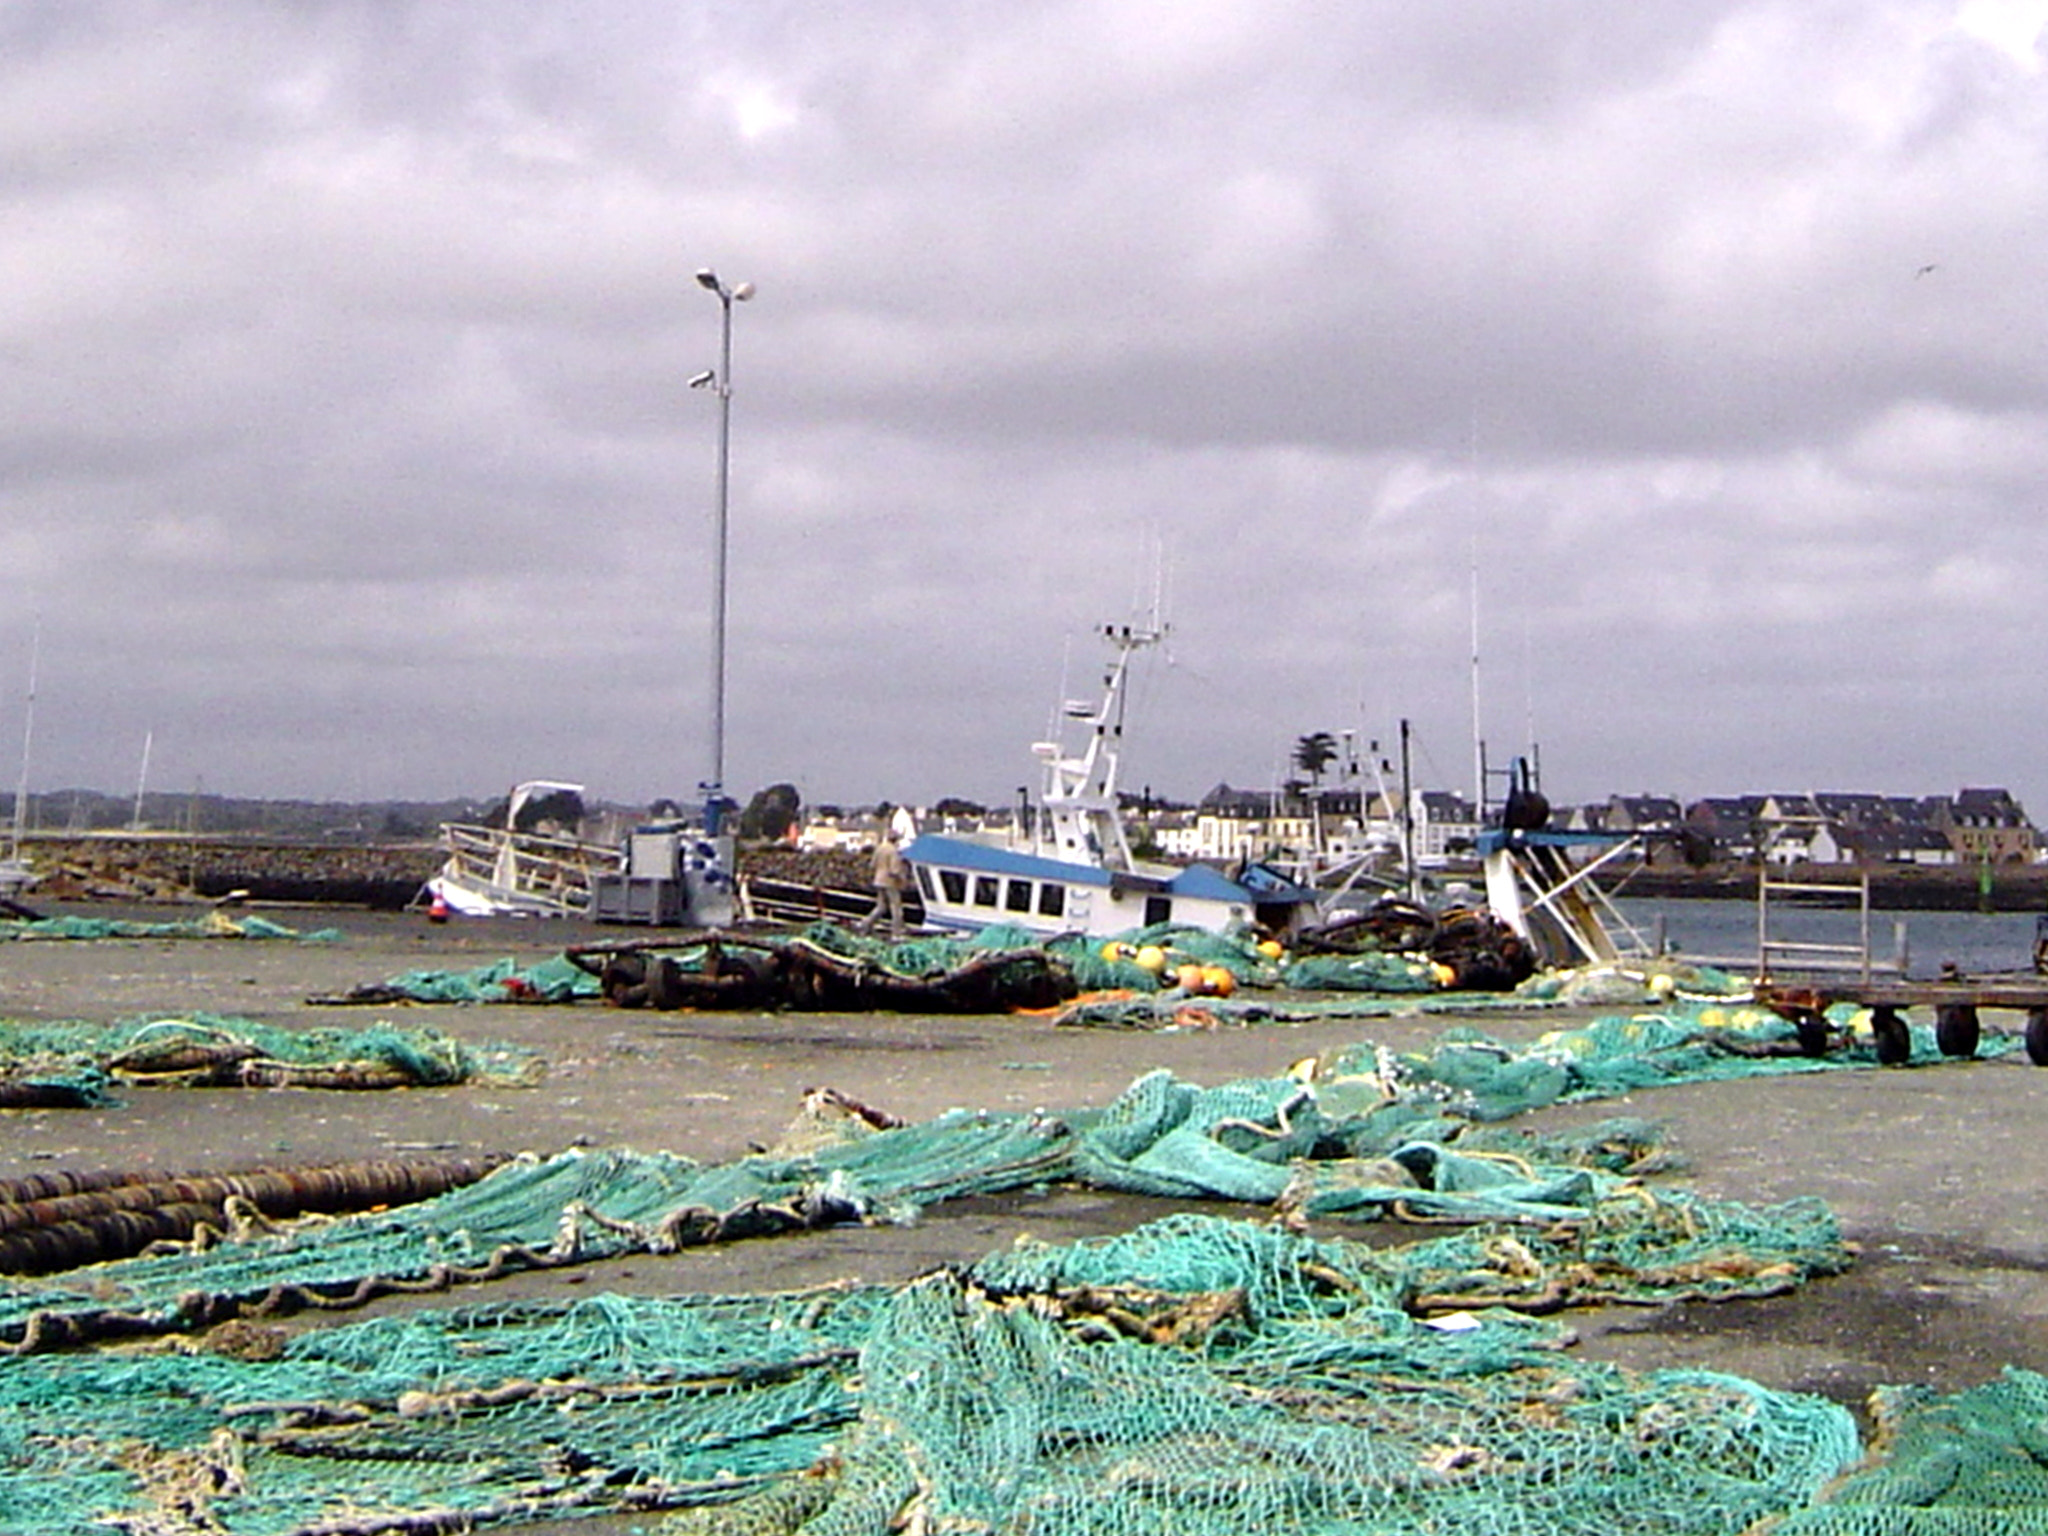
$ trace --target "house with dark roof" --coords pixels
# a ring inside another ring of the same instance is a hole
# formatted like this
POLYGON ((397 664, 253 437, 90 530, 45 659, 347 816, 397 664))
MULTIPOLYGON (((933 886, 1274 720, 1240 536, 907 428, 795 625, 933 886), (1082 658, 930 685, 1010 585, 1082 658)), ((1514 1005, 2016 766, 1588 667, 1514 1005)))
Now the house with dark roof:
POLYGON ((1810 797, 1819 815, 1826 822, 1853 828, 1875 827, 1889 824, 1892 819, 1885 796, 1869 793, 1821 792, 1810 797))
POLYGON ((1815 864, 1853 864, 1865 866, 1885 864, 1906 864, 1924 867, 1949 867, 1959 863, 1958 853, 1947 837, 1930 826, 1902 826, 1889 822, 1865 826, 1829 821, 1816 830, 1808 845, 1808 859, 1815 864))
POLYGON ((1905 796, 1886 797, 1886 805, 1895 824, 1910 827, 1930 827, 1934 825, 1937 811, 1946 804, 1946 797, 1936 796, 1921 797, 1905 796))
POLYGON ((1410 798, 1411 836, 1417 861, 1438 862, 1451 855, 1469 853, 1475 848, 1481 828, 1479 813, 1472 803, 1452 792, 1433 790, 1414 791, 1410 798))
POLYGON ((1674 798, 1644 793, 1632 796, 1616 795, 1609 798, 1604 830, 1612 832, 1640 833, 1658 831, 1673 831, 1679 828, 1684 818, 1679 802, 1674 798))
POLYGON ((1553 810, 1551 825, 1559 830, 1574 832, 1605 832, 1608 807, 1605 802, 1580 804, 1553 810))
POLYGON ((1684 829, 1703 841, 1715 859, 1745 860, 1754 857, 1758 846, 1758 829, 1765 797, 1752 795, 1735 797, 1710 797, 1695 801, 1685 808, 1684 829))
POLYGON ((1964 788, 1934 816, 1934 825, 1945 834, 1965 863, 2032 862, 2039 855, 2039 838, 2018 801, 2004 788, 1964 788))
POLYGON ((1775 793, 1764 796, 1759 819, 1768 824, 1800 823, 1813 824, 1821 820, 1821 814, 1811 795, 1804 793, 1775 793))

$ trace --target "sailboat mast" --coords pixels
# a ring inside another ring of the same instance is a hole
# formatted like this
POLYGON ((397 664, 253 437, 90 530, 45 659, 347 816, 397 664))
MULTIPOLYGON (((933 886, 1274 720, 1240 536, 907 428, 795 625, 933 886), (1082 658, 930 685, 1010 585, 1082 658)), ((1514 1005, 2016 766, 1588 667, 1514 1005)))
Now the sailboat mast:
POLYGON ((1480 681, 1479 576, 1475 537, 1470 574, 1471 684, 1472 737, 1475 760, 1475 807, 1481 824, 1485 821, 1487 795, 1486 772, 1486 757, 1481 724, 1480 681))
POLYGON ((143 811, 147 785, 153 736, 153 730, 146 730, 132 821, 131 830, 140 831, 143 825, 143 811))
POLYGON ((1407 895, 1411 901, 1420 901, 1421 887, 1413 843, 1413 797, 1410 750, 1410 722, 1404 717, 1400 722, 1401 806, 1399 824, 1403 875, 1407 886, 1407 895))
POLYGON ((20 769, 14 798, 11 855, 19 858, 25 829, 29 771, 39 664, 40 626, 38 621, 32 631, 31 653, 24 713, 23 738, 20 769))

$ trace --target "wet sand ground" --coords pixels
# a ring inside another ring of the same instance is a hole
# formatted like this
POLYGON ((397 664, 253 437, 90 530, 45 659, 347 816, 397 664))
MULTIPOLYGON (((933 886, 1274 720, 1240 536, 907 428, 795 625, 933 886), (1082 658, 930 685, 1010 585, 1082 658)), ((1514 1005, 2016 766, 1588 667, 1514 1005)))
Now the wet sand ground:
MULTIPOLYGON (((1278 1073, 1300 1058, 1363 1040, 1419 1048, 1459 1020, 1448 1015, 1179 1033, 1060 1029, 1041 1018, 642 1013, 599 1005, 348 1007, 308 1002, 416 969, 466 969, 505 956, 529 963, 619 930, 512 923, 429 924, 417 916, 289 910, 262 914, 301 929, 340 926, 341 941, 131 940, 0 944, 0 1019, 108 1021, 208 1011, 294 1027, 363 1027, 379 1019, 538 1050, 549 1068, 538 1086, 353 1093, 294 1090, 133 1090, 119 1109, 0 1111, 0 1177, 48 1168, 201 1170, 443 1152, 551 1152, 578 1145, 661 1149, 715 1162, 773 1142, 796 1115, 804 1090, 825 1085, 912 1121, 952 1108, 1060 1108, 1101 1104, 1156 1066, 1203 1085, 1278 1073)), ((1638 1367, 1699 1366, 1829 1396, 1860 1412, 1874 1385, 1922 1383, 1948 1391, 1984 1382, 2008 1364, 2048 1370, 2048 1188, 2037 1163, 2048 1074, 2017 1053, 1998 1060, 1685 1086, 1540 1112, 1528 1124, 1563 1127, 1630 1113, 1661 1122, 1687 1170, 1670 1177, 1707 1195, 1765 1204, 1808 1194, 1827 1200, 1862 1253, 1852 1272, 1776 1300, 1574 1313, 1584 1353, 1638 1367)), ((1021 1233, 1055 1241, 1125 1228, 1169 1210, 1167 1204, 1075 1191, 942 1206, 911 1228, 845 1228, 508 1280, 424 1304, 601 1290, 738 1292, 843 1280, 890 1282, 1008 1245, 1021 1233)), ((1513 1042, 1603 1010, 1478 1014, 1464 1021, 1513 1042)), ((642 1517, 525 1530, 627 1531, 656 1523, 642 1517)), ((1384 1223, 1350 1234, 1385 1243, 1418 1234, 1384 1223)), ((189 912, 76 910, 170 921, 189 912)), ((321 1314, 299 1324, 327 1327, 365 1314, 321 1314)), ((1987 1013, 1987 1036, 2019 1017, 1987 1013)))

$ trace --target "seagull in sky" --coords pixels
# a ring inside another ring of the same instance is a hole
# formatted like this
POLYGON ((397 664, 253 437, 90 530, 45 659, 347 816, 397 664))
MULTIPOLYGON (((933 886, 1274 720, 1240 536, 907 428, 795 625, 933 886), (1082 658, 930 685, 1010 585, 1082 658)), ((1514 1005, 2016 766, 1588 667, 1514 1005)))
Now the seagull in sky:
POLYGON ((1919 267, 1914 274, 1916 279, 1924 277, 1938 270, 1939 263, 1929 263, 1919 267))

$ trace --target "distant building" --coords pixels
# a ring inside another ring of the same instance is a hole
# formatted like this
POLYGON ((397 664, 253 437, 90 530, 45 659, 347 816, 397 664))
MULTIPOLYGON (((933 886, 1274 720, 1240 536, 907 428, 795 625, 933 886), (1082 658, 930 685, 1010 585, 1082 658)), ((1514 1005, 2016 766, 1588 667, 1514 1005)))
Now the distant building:
POLYGON ((1816 864, 1850 864, 1859 865, 1904 864, 1925 867, 1951 867, 1959 862, 1958 853, 1947 837, 1931 827, 1883 823, 1860 827, 1828 821, 1814 834, 1808 846, 1808 860, 1816 864))
MULTIPOLYGON (((2018 802, 2004 789, 1965 789, 1955 796, 1910 797, 1839 791, 1772 794, 1739 805, 1752 808, 1755 855, 1772 863, 1873 864, 1904 863, 1924 866, 2030 861, 2039 856, 2039 838, 2018 802)), ((1689 824, 1712 829, 1724 851, 1732 843, 1722 832, 1738 815, 1737 802, 1700 802, 1688 811, 1689 824)))
POLYGON ((1201 858, 1198 819, 1194 812, 1177 810, 1154 814, 1146 824, 1154 846, 1162 858, 1178 861, 1192 861, 1201 858))
POLYGON ((2004 788, 1965 788, 1934 815, 1934 826, 1949 838, 1964 862, 1994 864, 2032 861, 2039 855, 2039 838, 2018 801, 2004 788))
POLYGON ((1767 824, 1815 825, 1822 819, 1819 809, 1812 796, 1804 793, 1776 793, 1764 796, 1759 813, 1760 820, 1767 824))
POLYGON ((1883 796, 1869 793, 1824 792, 1811 797, 1816 810, 1824 822, 1851 829, 1889 826, 1893 819, 1888 801, 1883 796))
MULTIPOLYGON (((1648 835, 1652 857, 1746 862, 1940 866, 2031 862, 2043 857, 2042 841, 2018 800, 2003 788, 1965 788, 1953 796, 1900 796, 1857 791, 1787 792, 1701 798, 1684 804, 1673 797, 1642 793, 1553 810, 1549 825, 1556 830, 1648 835)), ((1192 808, 1142 796, 1125 807, 1134 840, 1170 861, 1229 865, 1244 861, 1285 864, 1317 854, 1332 860, 1391 851, 1401 847, 1400 797, 1384 791, 1368 795, 1355 783, 1320 785, 1296 782, 1274 789, 1240 789, 1220 782, 1192 808)), ((1477 806, 1454 792, 1416 789, 1408 798, 1410 847, 1417 862, 1436 865, 1474 853, 1482 827, 1477 806)), ((805 822, 800 845, 811 848, 871 848, 880 823, 872 813, 833 814, 826 808, 805 822)), ((1009 806, 981 810, 959 801, 957 816, 926 813, 921 822, 950 832, 1011 834, 1028 829, 1030 810, 1009 806)))
POLYGON ((1954 847, 1940 832, 1930 826, 1900 826, 1876 830, 1872 835, 1877 841, 1866 850, 1869 856, 1891 862, 1933 867, 1949 867, 1959 862, 1954 847))
POLYGON ((1573 832, 1601 832, 1605 830, 1609 806, 1603 802, 1594 804, 1577 805, 1553 811, 1551 825, 1559 830, 1573 832))
POLYGON ((1284 792, 1273 790, 1244 790, 1220 783, 1199 801, 1196 811, 1192 853, 1188 857, 1228 864, 1248 860, 1264 860, 1306 850, 1312 835, 1312 820, 1284 792))
POLYGON ((1679 802, 1673 798, 1644 793, 1631 796, 1617 795, 1610 797, 1603 829, 1610 832, 1635 833, 1676 830, 1682 823, 1683 815, 1679 802))
POLYGON ((1325 856, 1344 857, 1364 850, 1376 835, 1357 787, 1292 785, 1276 790, 1239 790, 1223 782, 1202 797, 1196 810, 1192 834, 1175 838, 1181 857, 1228 864, 1244 860, 1286 863, 1320 852, 1325 856))
POLYGON ((1470 855, 1475 850, 1481 827, 1477 808, 1461 796, 1447 791, 1418 790, 1410 797, 1412 846, 1417 862, 1441 862, 1455 855, 1470 855))
POLYGON ((1734 797, 1712 797, 1693 802, 1685 810, 1685 828, 1701 841, 1710 858, 1739 861, 1752 860, 1757 854, 1765 797, 1749 795, 1734 797))

